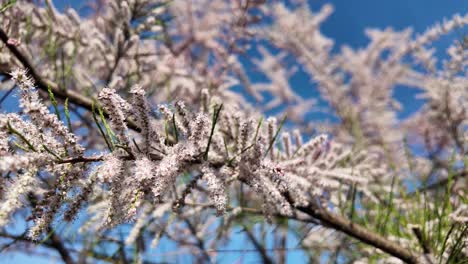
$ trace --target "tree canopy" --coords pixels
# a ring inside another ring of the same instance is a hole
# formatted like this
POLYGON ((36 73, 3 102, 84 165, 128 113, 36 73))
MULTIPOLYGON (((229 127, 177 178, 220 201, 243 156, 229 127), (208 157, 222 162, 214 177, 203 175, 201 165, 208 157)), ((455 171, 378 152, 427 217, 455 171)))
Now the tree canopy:
POLYGON ((57 10, 51 0, 39 1, 3 1, 0 10, 0 105, 9 100, 18 105, 0 111, 0 251, 14 251, 57 256, 65 263, 141 263, 178 262, 177 256, 187 255, 192 263, 222 263, 222 254, 231 250, 241 256, 250 250, 265 263, 286 263, 289 251, 301 251, 303 262, 361 263, 468 263, 468 201, 466 180, 468 160, 468 38, 449 33, 467 27, 468 14, 457 14, 417 35, 410 30, 368 29, 365 33, 369 39, 367 46, 358 49, 347 46, 337 50, 333 40, 322 33, 320 26, 333 11, 333 6, 325 3, 320 10, 312 10, 307 1, 212 0, 106 0, 90 1, 87 14, 73 9, 57 10), (394 96, 396 89, 416 89, 423 105, 406 118, 398 115, 403 106, 394 96), (444 60, 435 55, 434 43, 444 36, 451 39, 444 60), (308 78, 299 87, 293 86, 291 79, 299 71, 308 78), (302 96, 299 89, 315 89, 319 94, 312 99, 302 96), (172 255, 155 254, 163 244, 174 247, 172 255), (249 243, 239 249, 232 246, 240 233, 249 243), (310 113, 319 113, 327 118, 313 121, 306 117, 310 113))

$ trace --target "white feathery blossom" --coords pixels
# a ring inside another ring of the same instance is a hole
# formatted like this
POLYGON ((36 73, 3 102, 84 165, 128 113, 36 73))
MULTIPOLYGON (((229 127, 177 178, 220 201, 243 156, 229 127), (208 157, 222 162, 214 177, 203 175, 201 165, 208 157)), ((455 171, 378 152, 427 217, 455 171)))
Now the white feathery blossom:
POLYGON ((171 149, 169 153, 157 164, 157 168, 154 174, 155 174, 153 182, 154 182, 154 186, 152 188, 153 193, 156 199, 160 199, 166 193, 173 182, 175 182, 176 176, 180 173, 183 168, 183 156, 180 154, 188 150, 182 145, 178 145, 171 149))
POLYGON ((103 197, 105 199, 101 199, 88 206, 87 211, 87 212, 92 215, 79 229, 78 232, 83 233, 94 232, 99 231, 99 229, 103 226, 105 226, 105 222, 107 219, 107 214, 108 202, 107 198, 104 194, 103 197))
POLYGON ((151 215, 152 217, 157 218, 162 218, 164 214, 170 210, 171 208, 171 203, 163 203, 165 204, 161 204, 155 209, 154 209, 151 215))
POLYGON ((61 172, 56 180, 56 189, 49 190, 45 195, 44 200, 37 204, 35 208, 36 212, 33 212, 34 225, 28 232, 29 237, 34 240, 38 240, 40 237, 49 227, 63 203, 66 196, 69 190, 73 188, 76 183, 77 179, 81 176, 81 169, 76 167, 70 167, 65 170, 61 172))
POLYGON ((309 140, 308 142, 302 145, 297 154, 299 156, 305 157, 306 156, 315 156, 322 148, 323 150, 323 144, 326 144, 328 137, 328 136, 323 134, 309 140))
POLYGON ((110 115, 111 126, 115 131, 117 137, 120 142, 127 146, 130 146, 130 141, 127 134, 128 130, 127 125, 125 121, 125 112, 128 111, 128 106, 124 103, 122 98, 112 89, 108 88, 103 88, 99 94, 99 99, 102 103, 104 108, 110 115))
MULTIPOLYGON (((262 194, 268 207, 272 208, 276 208, 276 209, 279 213, 287 216, 291 216, 293 212, 293 209, 291 205, 279 191, 269 179, 260 174, 258 175, 253 175, 253 178, 247 179, 247 183, 258 193, 262 194)), ((273 212, 263 212, 266 214, 269 214, 273 212)))
POLYGON ((191 132, 189 137, 189 141, 193 144, 195 151, 200 153, 204 150, 203 147, 205 147, 209 129, 209 124, 208 119, 204 113, 198 113, 195 117, 193 122, 191 122, 191 132))
POLYGON ((27 236, 34 241, 39 241, 40 238, 42 233, 46 230, 47 226, 50 222, 47 222, 48 219, 41 217, 35 221, 35 225, 31 228, 28 231, 27 236))
POLYGON ((154 174, 155 166, 153 162, 146 157, 142 156, 144 157, 138 158, 135 162, 135 179, 140 182, 145 183, 146 183, 154 178, 154 174))
MULTIPOLYGON (((239 133, 238 142, 238 149, 239 153, 241 153, 247 148, 249 141, 250 136, 252 131, 252 120, 249 119, 241 124, 239 133)), ((244 157, 244 155, 241 155, 241 157, 244 157)))
POLYGON ((202 166, 201 171, 203 174, 202 178, 206 181, 209 193, 210 194, 210 198, 215 206, 218 215, 222 215, 225 213, 228 200, 226 194, 226 189, 225 185, 224 180, 221 175, 208 166, 202 166))
POLYGON ((455 222, 464 223, 468 223, 468 205, 466 204, 462 204, 454 211, 449 215, 450 219, 455 222))
POLYGON ((292 154, 292 151, 291 138, 289 133, 286 132, 282 134, 283 145, 286 156, 286 158, 290 158, 292 154))
MULTIPOLYGON (((12 129, 13 129, 21 133, 21 136, 31 144, 33 148, 40 149, 39 145, 44 144, 54 149, 59 143, 51 137, 47 137, 41 136, 38 127, 30 122, 23 120, 21 116, 13 113, 7 114, 0 114, 0 129, 5 132, 6 137, 7 136, 6 140, 10 139, 9 133, 13 133, 12 129)), ((14 134, 18 137, 19 135, 14 134)), ((22 138, 21 141, 24 141, 22 138)), ((23 143, 27 142, 20 142, 23 143)))
MULTIPOLYGON (((171 204, 169 203, 164 203, 155 209, 151 215, 153 217, 157 219, 161 218, 166 212, 170 210, 171 206, 171 204)), ((155 231, 157 232, 154 238, 151 242, 151 247, 154 248, 158 245, 160 239, 162 234, 161 235, 162 230, 160 229, 155 231)), ((166 223, 165 225, 169 224, 170 223, 166 223)))
POLYGON ((84 150, 77 142, 77 138, 74 134, 69 132, 68 128, 59 120, 55 114, 50 113, 47 107, 42 103, 34 86, 34 83, 25 70, 21 69, 17 69, 10 73, 12 79, 16 81, 21 90, 21 106, 34 124, 38 127, 45 128, 50 128, 51 134, 63 138, 65 146, 71 147, 74 154, 81 155, 84 150))
MULTIPOLYGON (((159 111, 160 111, 163 116, 165 120, 172 120, 173 116, 173 114, 169 108, 165 105, 162 104, 158 106, 159 111)), ((177 125, 180 127, 182 127, 182 125, 178 119, 176 120, 175 120, 177 125)), ((186 131, 183 132, 186 133, 186 131)))
POLYGON ((275 100, 273 100, 266 105, 266 109, 271 109, 276 107, 282 103, 291 103, 301 101, 300 97, 296 94, 292 88, 289 83, 289 78, 292 74, 286 71, 284 67, 281 62, 287 54, 286 53, 282 53, 274 57, 265 47, 260 46, 258 49, 262 56, 262 60, 254 60, 254 62, 261 71, 267 75, 271 82, 267 85, 263 84, 257 84, 253 86, 259 91, 267 90, 274 96, 275 100))
POLYGON ((96 173, 97 176, 100 182, 110 183, 113 182, 117 174, 121 173, 123 168, 122 167, 122 162, 116 155, 110 154, 104 158, 104 159, 103 163, 97 168, 96 173))
POLYGON ((434 41, 449 32, 468 24, 468 14, 463 15, 455 14, 451 19, 445 20, 442 24, 438 23, 431 27, 422 34, 418 36, 411 46, 412 49, 417 49, 417 48, 434 41))
POLYGON ((96 173, 99 181, 109 184, 109 196, 106 220, 103 224, 107 227, 112 227, 125 221, 129 216, 129 205, 130 203, 128 195, 132 191, 127 189, 129 182, 125 181, 124 168, 124 163, 116 154, 108 154, 105 158, 101 166, 97 168, 96 173))
POLYGON ((136 85, 132 88, 131 92, 133 95, 133 102, 136 109, 135 110, 137 117, 142 133, 141 133, 144 140, 142 148, 144 153, 148 153, 151 146, 153 143, 157 147, 159 147, 160 137, 153 127, 151 122, 150 113, 150 108, 147 101, 145 97, 145 92, 141 86, 136 85))
POLYGON ((6 155, 9 149, 9 138, 7 133, 5 130, 1 130, 0 133, 0 156, 2 156, 6 155))
POLYGON ((0 227, 4 227, 8 223, 13 212, 20 208, 22 205, 22 199, 24 195, 27 195, 27 193, 36 189, 37 188, 36 170, 27 170, 23 173, 18 175, 14 182, 10 187, 3 200, 0 206, 0 227))
MULTIPOLYGON (((249 151, 244 151, 241 155, 241 160, 239 166, 239 178, 244 181, 265 199, 266 206, 272 208, 277 208, 278 211, 283 214, 288 215, 292 215, 292 210, 291 206, 281 194, 277 187, 273 184, 267 176, 272 175, 276 176, 278 172, 274 170, 274 168, 267 167, 262 161, 264 154, 261 143, 261 139, 260 141, 254 143, 254 147, 249 151)), ((241 137, 245 137, 240 140, 240 144, 245 145, 248 139, 248 128, 250 121, 243 124, 241 131, 241 137)))
MULTIPOLYGON (((143 153, 136 154, 134 162, 126 162, 122 152, 115 152, 104 156, 104 160, 96 169, 97 182, 109 186, 106 214, 106 220, 101 223, 101 228, 109 228, 131 219, 136 215, 142 201, 151 192, 155 202, 170 200, 169 194, 179 175, 197 169, 195 165, 203 159, 207 159, 199 169, 202 174, 202 179, 207 185, 210 199, 220 215, 226 211, 228 201, 227 196, 226 175, 233 176, 249 185, 264 201, 263 207, 266 215, 271 215, 275 212, 286 215, 292 215, 293 208, 283 195, 288 194, 294 205, 307 205, 310 196, 320 196, 328 191, 336 189, 340 180, 363 184, 368 182, 354 175, 354 169, 341 168, 336 164, 350 153, 328 151, 327 135, 319 135, 303 145, 300 133, 294 132, 294 144, 289 133, 282 133, 283 144, 280 150, 275 143, 278 135, 276 118, 269 118, 265 129, 260 128, 254 132, 252 119, 245 119, 238 115, 221 114, 220 120, 232 120, 238 126, 230 133, 232 137, 228 141, 217 133, 227 130, 218 123, 213 135, 209 133, 214 124, 210 122, 207 112, 192 113, 180 102, 176 103, 175 114, 166 106, 160 105, 166 131, 165 143, 152 130, 163 128, 159 125, 153 126, 142 87, 134 87, 132 91, 137 115, 137 121, 142 128, 145 147, 156 142, 160 149, 144 148, 143 153), (132 164, 136 181, 125 176, 127 164, 132 164), (226 173, 226 165, 215 165, 214 156, 217 164, 229 163, 230 172, 226 173), (204 155, 210 140, 212 145, 208 150, 208 155, 204 155), (232 154, 229 149, 236 150, 232 154)), ((99 97, 111 118, 111 125, 119 140, 130 144, 130 139, 127 133, 126 119, 131 112, 127 103, 112 90, 107 88, 101 92, 99 97)), ((47 211, 47 218, 40 217, 31 232, 35 237, 39 236, 48 220, 61 202, 62 198, 53 200, 53 208, 47 211)), ((14 161, 20 165, 15 166, 9 158, 2 160, 6 169, 27 167, 28 155, 14 161)), ((75 213, 79 205, 71 204, 69 212, 70 220, 75 213)), ((85 188, 82 195, 89 196, 90 188, 85 188)), ((78 200, 88 199, 81 195, 78 200)))
POLYGON ((303 143, 301 132, 297 129, 296 128, 293 132, 294 143, 295 143, 297 149, 300 149, 302 147, 303 143))
MULTIPOLYGON (((254 189, 265 201, 265 208, 289 215, 292 215, 292 207, 283 195, 288 192, 296 205, 306 205, 309 194, 320 196, 326 192, 337 188, 341 179, 348 182, 365 184, 367 181, 354 174, 353 169, 337 167, 337 162, 347 157, 350 153, 333 149, 330 153, 326 135, 320 135, 303 144, 301 139, 296 132, 295 145, 291 140, 289 133, 283 133, 283 150, 277 149, 274 143, 277 132, 276 119, 269 119, 266 131, 267 142, 261 128, 257 132, 257 138, 254 138, 253 121, 249 119, 241 122, 235 140, 227 144, 234 144, 236 153, 226 155, 226 147, 216 146, 217 129, 212 138, 212 147, 208 152, 222 152, 207 156, 203 155, 207 147, 210 128, 212 127, 205 113, 189 113, 182 102, 177 102, 175 114, 167 106, 159 106, 167 125, 171 123, 170 129, 167 133, 182 132, 177 141, 163 147, 163 154, 155 150, 148 150, 147 156, 137 155, 134 165, 136 182, 127 187, 138 189, 132 192, 134 196, 140 197, 150 189, 156 201, 163 201, 168 198, 172 185, 176 183, 178 176, 184 172, 189 172, 198 167, 190 167, 205 158, 209 158, 199 170, 202 175, 202 180, 207 184, 210 198, 220 215, 226 209, 227 199, 225 182, 227 178, 222 172, 211 163, 216 156, 218 163, 232 156, 235 160, 230 159, 234 168, 231 175, 235 175, 254 189), (264 157, 267 149, 279 154, 271 159, 264 157), (195 118, 187 119, 188 115, 195 118), (155 157, 152 152, 158 152, 155 157)), ((111 203, 117 197, 112 190, 118 185, 120 190, 123 182, 114 183, 111 176, 123 172, 113 163, 123 164, 117 154, 108 156, 103 163, 97 170, 97 175, 101 182, 108 182, 111 187, 111 203)), ((229 117, 223 117, 223 112, 220 120, 229 120, 229 117)), ((176 140, 174 136, 168 140, 176 140)), ((138 209, 133 207, 132 211, 138 209)))
POLYGON ((20 154, 9 156, 5 156, 1 157, 0 164, 0 172, 16 171, 27 168, 36 167, 41 167, 53 162, 49 155, 45 154, 37 153, 23 153, 25 154, 20 154))
POLYGON ((175 103, 175 107, 178 114, 178 116, 181 120, 182 128, 183 133, 189 135, 194 135, 191 132, 190 120, 192 119, 191 114, 187 109, 184 102, 182 101, 178 101, 175 103))

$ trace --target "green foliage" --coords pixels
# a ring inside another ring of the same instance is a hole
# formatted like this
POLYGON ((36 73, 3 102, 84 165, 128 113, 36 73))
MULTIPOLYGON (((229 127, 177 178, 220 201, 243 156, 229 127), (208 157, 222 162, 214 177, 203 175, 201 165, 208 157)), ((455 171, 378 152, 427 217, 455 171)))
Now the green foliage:
POLYGON ((265 157, 266 157, 273 146, 284 124, 287 118, 287 117, 285 114, 281 121, 273 138, 269 144, 267 150, 265 152, 265 157))
POLYGON ((0 6, 0 13, 2 13, 6 11, 6 10, 10 8, 14 5, 16 4, 17 0, 8 0, 8 1, 0 6))
MULTIPOLYGON (((35 153, 36 149, 34 147, 26 137, 21 133, 17 130, 13 128, 9 122, 8 121, 7 126, 9 133, 13 134, 17 136, 25 143, 26 143, 30 150, 34 151, 35 153)), ((20 147, 24 150, 26 149, 24 147, 20 147)), ((19 146, 21 145, 16 145, 19 146)))
POLYGON ((55 98, 54 94, 50 86, 48 86, 48 91, 49 97, 53 106, 55 113, 56 114, 58 119, 61 120, 61 118, 60 111, 58 107, 58 103, 55 98))
MULTIPOLYGON (((351 189, 351 203, 339 203, 344 208, 340 211, 344 215, 349 215, 352 221, 386 237, 396 237, 411 241, 416 241, 418 245, 413 251, 423 253, 425 246, 436 257, 439 264, 466 263, 466 260, 461 260, 462 255, 461 251, 466 245, 464 240, 468 234, 468 226, 452 222, 449 216, 454 210, 450 201, 454 179, 454 171, 450 168, 448 176, 448 183, 442 188, 434 190, 428 188, 426 182, 412 193, 406 193, 407 184, 396 180, 394 175, 392 182, 392 186, 387 199, 376 202, 360 199, 363 197, 355 187, 351 189), (426 202, 430 198, 435 202, 434 206, 429 206, 426 202), (421 232, 421 238, 417 236, 416 231, 421 232), (445 253, 449 257, 446 259, 442 258, 445 253), (400 206, 411 206, 404 209, 400 206)), ((369 258, 371 263, 376 263, 383 255, 377 254, 369 258)), ((455 156, 453 154, 449 167, 454 168, 455 156)), ((407 155, 408 164, 412 164, 411 156, 407 155)), ((367 247, 363 244, 357 244, 358 247, 367 247)), ((467 197, 459 197, 463 202, 467 197)), ((351 259, 359 256, 350 256, 351 259)))
POLYGON ((111 140, 110 139, 110 135, 112 135, 112 132, 104 117, 103 113, 101 108, 98 107, 98 110, 101 120, 103 123, 106 130, 106 133, 104 133, 104 130, 103 130, 97 117, 95 106, 95 103, 93 103, 92 108, 92 112, 94 121, 100 132, 110 152, 111 151, 112 152, 114 148, 114 146, 111 140))
POLYGON ((69 108, 69 99, 67 98, 64 103, 64 111, 67 123, 68 128, 70 132, 73 132, 72 124, 71 122, 69 108))
POLYGON ((217 109, 215 105, 213 114, 211 130, 209 138, 206 149, 204 155, 204 159, 207 160, 208 158, 208 154, 212 139, 214 133, 215 127, 218 121, 219 115, 222 109, 223 105, 222 103, 217 109))

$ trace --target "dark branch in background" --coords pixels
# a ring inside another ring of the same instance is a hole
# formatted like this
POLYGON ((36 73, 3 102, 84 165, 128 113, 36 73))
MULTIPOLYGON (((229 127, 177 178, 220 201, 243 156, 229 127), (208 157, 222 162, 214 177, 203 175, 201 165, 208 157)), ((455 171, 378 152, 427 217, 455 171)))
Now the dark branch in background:
POLYGON ((53 247, 60 255, 63 261, 67 264, 73 264, 74 262, 71 257, 68 251, 63 244, 63 243, 59 237, 57 236, 55 232, 53 232, 50 238, 49 237, 51 247, 53 247))
POLYGON ((39 244, 25 236, 24 234, 22 235, 14 235, 6 233, 0 232, 0 237, 2 237, 15 240, 16 241, 26 242, 28 243, 45 246, 46 247, 57 250, 62 258, 63 261, 67 264, 74 264, 66 249, 63 248, 58 241, 53 242, 53 236, 57 236, 54 233, 51 237, 51 238, 39 244))
MULTIPOLYGON (((10 51, 21 63, 23 67, 27 69, 29 74, 34 80, 37 87, 38 88, 46 92, 48 92, 48 86, 55 96, 64 100, 68 98, 69 102, 86 109, 91 111, 93 104, 95 100, 89 97, 83 95, 79 93, 65 89, 65 87, 60 87, 56 84, 47 80, 44 80, 37 72, 27 57, 14 45, 8 43, 9 38, 3 29, 0 28, 0 38, 4 44, 10 51)), ((128 127, 138 132, 141 131, 137 124, 131 120, 127 119, 128 127)), ((108 117, 108 113, 103 109, 105 117, 108 117)))
POLYGON ((247 235, 247 236, 251 241, 255 248, 259 253, 262 258, 263 263, 269 264, 273 264, 273 262, 268 255, 266 250, 257 240, 254 235, 248 228, 249 227, 244 226, 244 231, 247 235))
POLYGON ((201 256, 204 260, 203 264, 204 263, 212 263, 211 260, 211 259, 207 251, 203 240, 197 235, 197 231, 193 225, 190 221, 191 220, 186 219, 185 222, 190 231, 195 238, 196 239, 197 247, 200 249, 202 256, 201 256))
MULTIPOLYGON (((38 243, 30 239, 23 234, 24 235, 15 235, 7 233, 1 232, 0 233, 0 237, 8 239, 12 239, 15 240, 11 243, 17 242, 21 242, 42 246, 57 250, 56 246, 50 239, 38 244, 38 243)), ((118 262, 122 260, 118 256, 112 255, 113 256, 103 254, 99 252, 91 252, 87 254, 87 257, 90 257, 96 260, 100 260, 105 262, 116 263, 120 263, 118 262)), ((145 260, 143 260, 142 264, 148 264, 167 263, 165 262, 153 262, 145 260)), ((132 262, 133 264, 133 262, 132 258, 127 262, 132 262)), ((76 254, 76 250, 69 250, 75 252, 76 254)), ((63 261, 68 264, 69 262, 63 261)), ((70 264, 74 263, 75 262, 70 262, 70 264)))

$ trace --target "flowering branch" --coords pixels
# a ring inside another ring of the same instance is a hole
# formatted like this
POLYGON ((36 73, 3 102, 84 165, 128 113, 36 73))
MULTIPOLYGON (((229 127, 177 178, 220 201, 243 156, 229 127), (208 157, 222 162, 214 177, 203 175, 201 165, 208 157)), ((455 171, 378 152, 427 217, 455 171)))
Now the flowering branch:
MULTIPOLYGON (((0 39, 4 44, 16 58, 20 61, 24 68, 28 70, 29 75, 32 77, 38 88, 46 92, 51 91, 54 95, 63 100, 69 99, 68 101, 76 105, 84 108, 90 111, 93 109, 93 104, 96 100, 80 94, 74 91, 61 87, 50 81, 44 80, 39 74, 33 65, 25 55, 14 44, 9 42, 9 38, 5 31, 0 27, 0 39)), ((136 131, 140 131, 140 128, 131 120, 127 120, 128 126, 136 131)), ((104 111, 105 116, 108 116, 108 112, 104 111)))

